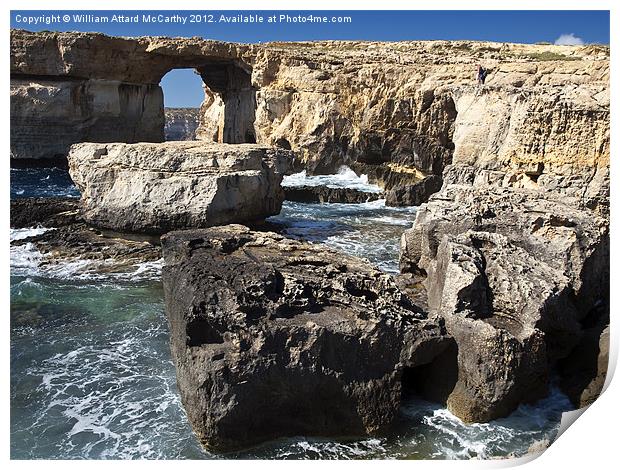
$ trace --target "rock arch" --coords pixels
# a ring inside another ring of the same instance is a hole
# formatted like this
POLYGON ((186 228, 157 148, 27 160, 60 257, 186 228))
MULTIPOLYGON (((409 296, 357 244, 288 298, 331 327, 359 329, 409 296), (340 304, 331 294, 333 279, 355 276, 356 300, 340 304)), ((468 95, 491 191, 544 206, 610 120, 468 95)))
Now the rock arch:
POLYGON ((207 114, 198 132, 199 139, 230 143, 257 142, 254 127, 256 100, 256 91, 252 85, 250 60, 244 58, 248 46, 191 38, 121 38, 89 33, 33 33, 21 30, 11 30, 11 161, 30 159, 64 160, 71 144, 78 142, 162 142, 164 138, 164 123, 163 93, 159 85, 162 78, 170 69, 195 68, 204 82, 207 92, 202 109, 207 114))

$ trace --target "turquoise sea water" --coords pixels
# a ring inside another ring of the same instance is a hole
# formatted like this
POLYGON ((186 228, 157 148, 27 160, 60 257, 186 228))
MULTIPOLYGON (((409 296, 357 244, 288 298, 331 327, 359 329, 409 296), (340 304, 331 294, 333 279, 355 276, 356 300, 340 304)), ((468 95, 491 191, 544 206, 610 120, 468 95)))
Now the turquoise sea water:
MULTIPOLYGON (((160 274, 161 262, 136 265, 125 273, 95 275, 85 273, 86 263, 75 262, 53 267, 42 264, 42 256, 32 245, 11 248, 11 457, 17 459, 98 459, 319 458, 482 458, 525 453, 534 442, 554 438, 562 412, 570 408, 568 400, 555 389, 550 397, 532 406, 523 406, 508 418, 485 424, 466 425, 439 406, 412 398, 405 400, 393 433, 349 442, 302 437, 283 439, 235 454, 214 455, 203 450, 191 432, 176 390, 174 368, 170 356, 160 274)), ((369 260, 388 272, 396 272, 399 236, 412 223, 416 208, 385 208, 383 201, 355 205, 286 203, 281 214, 271 219, 290 236, 304 238, 369 260)), ((47 169, 11 170, 11 197, 78 195, 65 171, 47 169)), ((334 184, 361 187, 365 182, 342 174, 333 176, 334 184)), ((24 237, 44 228, 12 230, 12 238, 24 237)), ((295 184, 304 184, 308 178, 297 174, 295 184)))

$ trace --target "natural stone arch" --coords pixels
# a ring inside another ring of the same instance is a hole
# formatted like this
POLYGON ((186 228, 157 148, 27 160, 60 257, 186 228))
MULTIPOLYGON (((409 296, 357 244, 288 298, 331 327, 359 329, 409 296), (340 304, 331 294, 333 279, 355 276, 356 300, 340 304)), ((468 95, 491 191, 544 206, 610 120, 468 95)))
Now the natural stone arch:
POLYGON ((163 142, 165 121, 163 95, 159 82, 172 69, 191 68, 198 70, 207 90, 203 107, 213 119, 201 119, 200 139, 231 143, 256 142, 255 125, 256 92, 251 82, 252 69, 248 46, 205 40, 174 38, 114 38, 99 34, 73 33, 32 33, 20 30, 11 30, 11 161, 34 159, 63 160, 72 144, 80 142, 126 142, 163 142), (208 133, 209 126, 216 132, 208 133))
POLYGON ((182 67, 173 66, 162 75, 159 81, 170 71, 182 69, 193 69, 201 78, 205 96, 200 108, 200 121, 196 134, 197 140, 202 140, 233 144, 244 143, 256 143, 256 133, 254 127, 256 103, 256 92, 251 82, 251 70, 238 63, 217 61, 207 62, 197 61, 195 65, 187 66, 184 62, 182 67))

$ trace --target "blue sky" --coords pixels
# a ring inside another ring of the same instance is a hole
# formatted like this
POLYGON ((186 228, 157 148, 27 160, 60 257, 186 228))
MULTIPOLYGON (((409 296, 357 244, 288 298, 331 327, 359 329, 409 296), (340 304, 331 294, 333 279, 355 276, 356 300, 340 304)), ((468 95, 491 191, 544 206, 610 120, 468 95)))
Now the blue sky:
MULTIPOLYGON (((342 15, 350 16, 353 20, 349 24, 285 23, 271 24, 267 23, 257 24, 238 23, 182 24, 107 23, 91 24, 70 22, 65 23, 30 25, 16 21, 17 16, 59 15, 80 13, 111 16, 117 14, 157 13, 187 15, 194 13, 233 16, 241 11, 175 11, 171 10, 159 12, 138 11, 16 11, 11 11, 11 27, 27 29, 33 31, 47 30, 70 31, 95 31, 113 35, 133 36, 146 35, 185 36, 200 36, 210 39, 252 43, 279 40, 349 39, 394 41, 401 40, 464 39, 527 43, 543 41, 554 42, 562 35, 572 35, 587 43, 609 43, 609 11, 362 11, 285 11, 243 11, 244 14, 259 14, 265 18, 274 14, 286 13, 291 16, 310 14, 331 16, 342 15)), ((166 106, 198 106, 203 96, 199 78, 189 70, 171 71, 162 81, 166 106)))

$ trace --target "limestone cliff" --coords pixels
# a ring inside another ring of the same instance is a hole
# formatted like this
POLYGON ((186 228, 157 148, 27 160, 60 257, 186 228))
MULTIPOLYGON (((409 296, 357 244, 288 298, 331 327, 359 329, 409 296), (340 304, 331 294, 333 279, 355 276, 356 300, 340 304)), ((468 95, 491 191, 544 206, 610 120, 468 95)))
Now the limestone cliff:
POLYGON ((321 172, 330 171, 343 162, 373 175, 389 189, 407 182, 414 182, 429 174, 440 175, 449 162, 478 162, 491 169, 508 167, 537 174, 582 175, 586 180, 609 162, 609 63, 606 48, 542 46, 490 43, 433 41, 389 43, 337 42, 267 44, 258 54, 253 69, 253 82, 257 87, 256 127, 259 141, 290 146, 309 169, 321 172), (486 84, 482 88, 473 82, 477 62, 490 69, 486 84))
POLYGON ((197 138, 232 143, 255 142, 280 146, 296 152, 299 165, 313 172, 331 172, 343 163, 367 174, 394 193, 387 198, 394 204, 424 200, 437 184, 411 187, 429 175, 441 176, 446 165, 453 162, 478 163, 486 169, 511 168, 518 178, 537 179, 543 184, 564 185, 558 178, 604 179, 609 157, 609 48, 599 46, 526 45, 463 41, 377 42, 333 41, 245 45, 190 38, 114 38, 92 33, 31 33, 15 29, 11 33, 12 115, 12 157, 49 158, 50 152, 62 154, 72 142, 81 141, 162 141, 163 119, 161 93, 158 83, 166 72, 175 68, 196 68, 206 86, 197 138), (490 70, 483 88, 473 82, 478 62, 490 70), (64 90, 64 94, 44 89, 49 83, 64 90), (67 117, 77 131, 71 132, 64 128, 67 117))
POLYGON ((196 140, 196 131, 199 121, 199 110, 196 108, 165 108, 165 123, 164 132, 166 141, 175 141, 196 140))

